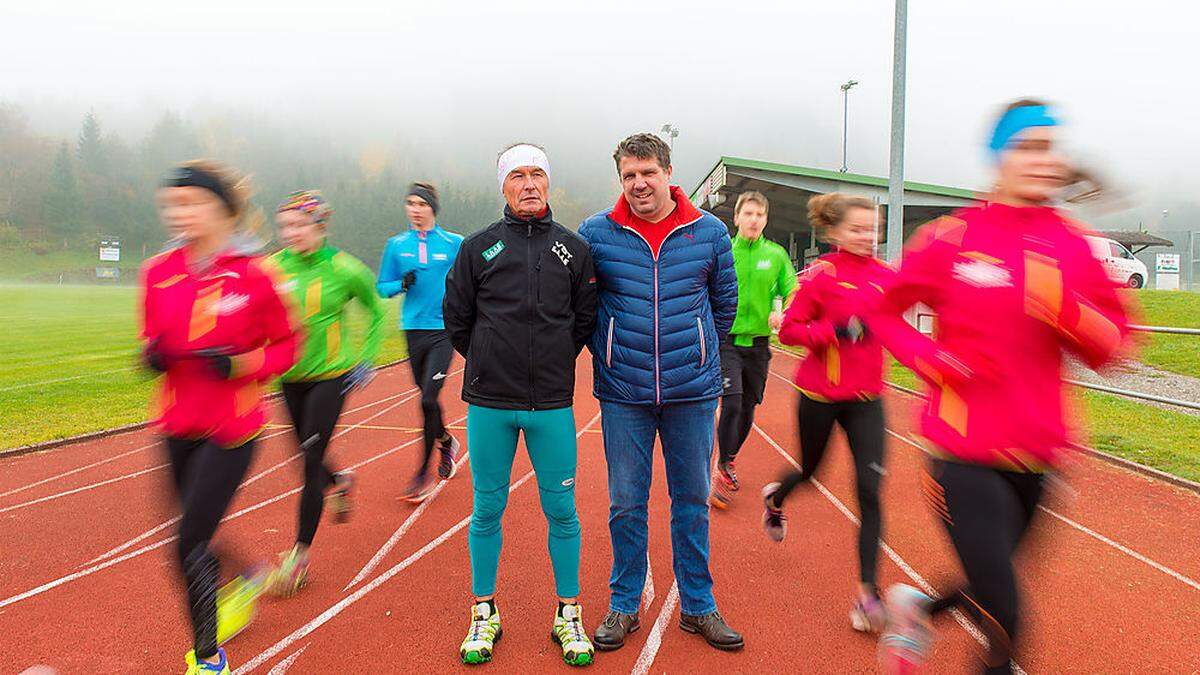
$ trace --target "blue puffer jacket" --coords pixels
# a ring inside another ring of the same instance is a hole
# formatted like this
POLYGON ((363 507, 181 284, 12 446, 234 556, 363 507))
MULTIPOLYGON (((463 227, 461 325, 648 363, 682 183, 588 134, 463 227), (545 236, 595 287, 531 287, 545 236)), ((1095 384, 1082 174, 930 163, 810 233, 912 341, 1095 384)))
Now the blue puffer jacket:
POLYGON ((596 328, 589 345, 594 364, 594 395, 600 400, 643 405, 658 405, 716 398, 722 393, 718 340, 729 332, 737 309, 737 283, 728 230, 719 219, 692 206, 680 189, 672 187, 683 224, 667 235, 655 260, 645 239, 629 225, 618 222, 626 211, 609 210, 589 217, 578 230, 591 247, 597 275, 598 307, 596 328))

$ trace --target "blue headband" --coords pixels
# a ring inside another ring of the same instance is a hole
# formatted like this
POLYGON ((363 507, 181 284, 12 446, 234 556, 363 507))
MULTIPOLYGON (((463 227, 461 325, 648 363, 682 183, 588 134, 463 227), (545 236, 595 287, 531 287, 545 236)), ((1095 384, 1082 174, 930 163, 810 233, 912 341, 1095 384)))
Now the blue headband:
POLYGON ((1046 106, 1038 105, 1030 105, 1012 109, 1005 113, 997 123, 988 146, 994 160, 998 161, 1000 154, 1015 135, 1028 128, 1033 127, 1058 126, 1059 122, 1049 111, 1046 106))

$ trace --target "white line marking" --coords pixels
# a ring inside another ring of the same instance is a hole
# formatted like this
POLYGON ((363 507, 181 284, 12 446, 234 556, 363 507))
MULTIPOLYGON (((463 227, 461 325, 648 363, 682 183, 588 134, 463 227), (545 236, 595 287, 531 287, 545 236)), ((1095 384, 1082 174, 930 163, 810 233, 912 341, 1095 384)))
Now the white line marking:
MULTIPOLYGON (((137 557, 145 553, 162 547, 176 540, 176 535, 153 543, 121 556, 51 581, 27 591, 0 601, 0 609, 20 601, 30 598, 67 583, 103 570, 121 562, 137 557)), ((223 523, 260 509, 300 492, 302 488, 297 487, 226 516, 222 521, 223 523)), ((356 464, 346 467, 350 469, 357 469, 390 455, 423 439, 417 437, 356 464)))
POLYGON ((1116 549, 1121 552, 1162 572, 1191 587, 1196 590, 1200 591, 1200 584, 1168 567, 1157 562, 1115 541, 1080 524, 1075 521, 1056 512, 1044 506, 1039 505, 1040 509, 1070 526, 1116 549))
POLYGON ((650 560, 649 550, 647 550, 647 568, 646 579, 644 587, 642 607, 648 610, 651 606, 655 598, 655 591, 652 568, 650 560))
MULTIPOLYGON (((57 474, 41 480, 0 493, 0 498, 14 494, 99 466, 148 449, 161 446, 161 439, 152 443, 73 469, 57 474)), ((418 388, 414 387, 405 391, 344 411, 342 416, 350 414, 417 392, 418 388)), ((282 431, 264 436, 261 440, 266 440, 287 432, 282 431)), ((281 399, 275 399, 272 404, 277 405, 281 399)))
POLYGON ((113 478, 35 499, 6 507, 0 509, 0 514, 24 508, 101 487, 154 472, 169 466, 168 462, 145 469, 113 478))
MULTIPOLYGON (((234 671, 236 675, 247 673, 262 665, 290 647, 294 643, 310 634, 365 596, 426 555, 468 525, 471 517, 467 516, 410 556, 350 594, 310 621, 234 671)), ((530 470, 509 487, 510 494, 519 488, 534 476, 534 471, 530 470)), ((601 417, 598 411, 595 416, 581 429, 577 432, 577 439, 601 417)))
MULTIPOLYGON (((941 597, 935 588, 882 539, 879 539, 880 548, 901 570, 929 596, 935 599, 941 597)), ((859 519, 834 495, 818 479, 812 478, 810 482, 849 520, 856 526, 861 526, 859 519)), ((980 644, 986 647, 988 643, 986 636, 957 609, 950 609, 951 613, 959 624, 980 644)), ((786 460, 797 470, 801 470, 799 464, 760 427, 754 423, 753 428, 786 460)), ((1025 671, 1012 659, 1013 672, 1023 675, 1025 671)))
POLYGON ((305 644, 302 648, 297 651, 280 662, 269 671, 268 675, 284 675, 297 659, 308 647, 312 642, 305 644))
MULTIPOLYGON (((1047 507, 1040 505, 1038 508, 1073 528, 1090 536, 1101 542, 1110 546, 1124 554, 1165 574, 1196 590, 1200 591, 1200 583, 1178 572, 1091 529, 1047 507)), ((888 433, 903 442, 914 447, 923 452, 926 452, 919 444, 897 433, 891 429, 887 429, 888 433)))
MULTIPOLYGON (((417 507, 400 526, 377 551, 358 573, 341 591, 345 592, 366 578, 382 561, 411 527, 424 513, 449 482, 449 480, 442 479, 432 492, 417 507)), ((469 454, 465 454, 456 464, 459 469, 468 460, 469 454)))
POLYGON ((662 607, 648 636, 641 652, 631 671, 631 675, 645 675, 651 667, 661 645, 663 634, 679 600, 679 592, 677 583, 674 580, 662 607))
MULTIPOLYGON (((178 516, 169 521, 159 524, 93 559, 83 564, 88 565, 116 554, 130 547, 179 520, 178 516)), ((407 391, 410 395, 383 409, 353 425, 338 432, 331 438, 331 442, 340 437, 418 396, 416 387, 407 391)), ((240 489, 250 485, 286 464, 300 457, 298 453, 289 456, 280 462, 248 479, 241 485, 240 489)), ((289 432, 289 430, 282 430, 263 437, 264 441, 289 432)))
POLYGON ((135 453, 143 451, 160 445, 161 441, 156 440, 155 442, 94 462, 90 464, 63 472, 20 487, 14 488, 0 494, 0 498, 4 497, 36 487, 104 464, 109 463, 135 453))

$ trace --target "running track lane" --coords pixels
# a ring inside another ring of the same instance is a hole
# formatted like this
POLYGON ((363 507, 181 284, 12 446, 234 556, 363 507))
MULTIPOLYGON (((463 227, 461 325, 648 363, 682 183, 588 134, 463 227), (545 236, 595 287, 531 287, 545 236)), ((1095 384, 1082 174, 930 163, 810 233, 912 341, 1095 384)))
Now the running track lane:
MULTIPOLYGON (((651 563, 658 594, 642 616, 642 628, 619 652, 599 654, 595 670, 624 673, 640 666, 656 673, 719 669, 743 673, 781 666, 799 672, 864 672, 874 667, 874 642, 850 631, 846 617, 855 570, 853 525, 817 490, 800 490, 789 502, 789 539, 777 546, 761 535, 756 492, 787 465, 766 439, 753 433, 737 464, 745 487, 731 510, 713 514, 713 563, 718 601, 727 619, 747 635, 747 649, 739 654, 719 654, 678 629, 667 530, 668 511, 661 462, 656 463, 651 508, 651 563)), ((401 561, 410 560, 403 570, 270 659, 254 672, 378 671, 382 670, 441 671, 457 668, 457 646, 465 629, 469 582, 465 531, 452 531, 470 511, 469 467, 442 490, 362 585, 341 590, 414 510, 396 499, 413 461, 401 450, 360 469, 363 487, 355 520, 342 528, 323 525, 318 535, 312 585, 293 601, 265 601, 257 622, 228 646, 235 665, 246 664, 401 561)), ((1020 664, 1029 672, 1191 672, 1198 669, 1199 591, 1055 517, 1039 521, 1024 566, 1030 620, 1020 664)), ((0 628, 13 644, 0 651, 0 671, 46 662, 69 673, 99 661, 117 670, 175 670, 188 637, 168 546, 0 611, 0 628), (51 621, 59 627, 51 636, 28 628, 51 621)), ((1200 573, 1194 542, 1200 511, 1195 495, 1098 462, 1083 459, 1070 475, 1077 495, 1071 504, 1047 503, 1055 512, 1194 581, 1200 573)), ((532 668, 565 669, 547 633, 554 599, 544 529, 532 481, 510 495, 498 599, 506 630, 489 671, 527 672, 532 668)), ((957 575, 941 530, 919 498, 919 452, 889 436, 889 478, 885 488, 885 539, 905 562, 940 589, 957 575)), ((609 561, 606 487, 601 436, 590 429, 581 434, 578 500, 584 533, 582 576, 585 619, 592 628, 605 610, 609 561)), ((294 496, 225 523, 220 536, 231 554, 250 560, 285 547, 294 526, 294 496)), ((758 421, 764 433, 790 452, 795 450, 794 389, 773 377, 758 421)), ((959 672, 972 666, 975 642, 951 620, 942 620, 931 672, 959 672)), ((333 453, 339 461, 358 461, 403 442, 402 434, 363 429, 340 440, 333 453), (388 437, 380 445, 360 449, 378 435, 388 437)), ((856 512, 847 452, 839 439, 819 477, 831 494, 856 512)), ((582 427, 596 412, 585 361, 581 363, 576 419, 582 427)), ((914 403, 906 397, 890 397, 890 427, 907 436, 914 403)), ((294 467, 253 486, 282 492, 299 484, 294 467)), ((909 580, 895 563, 881 554, 881 583, 909 580)), ((416 425, 417 409, 410 405, 389 418, 391 426, 416 425)), ((64 545, 64 537, 49 526, 32 536, 44 546, 64 545)), ((443 398, 449 419, 461 417, 466 408, 450 391, 443 398)), ((777 355, 772 370, 790 376, 794 359, 777 355)), ((530 468, 522 454, 514 467, 514 481, 530 468)), ((95 491, 118 503, 129 495, 95 491)), ((0 520, 0 541, 12 541, 0 520)), ((242 494, 235 509, 252 501, 242 494)))

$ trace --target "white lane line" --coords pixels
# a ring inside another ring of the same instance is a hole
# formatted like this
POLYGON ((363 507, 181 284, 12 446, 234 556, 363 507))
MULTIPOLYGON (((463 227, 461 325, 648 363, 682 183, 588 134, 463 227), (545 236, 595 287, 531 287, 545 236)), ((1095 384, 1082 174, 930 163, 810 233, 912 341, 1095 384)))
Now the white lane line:
MULTIPOLYGON (((109 550, 84 564, 89 565, 117 554, 143 540, 155 533, 164 529, 173 523, 179 521, 179 516, 160 524, 109 550)), ((392 410, 417 396, 417 387, 406 391, 408 396, 379 411, 355 424, 338 432, 331 438, 331 442, 376 418, 392 410)), ((280 462, 248 479, 240 486, 243 488, 255 482, 286 464, 300 457, 299 453, 289 456, 280 462)), ((261 440, 265 440, 288 433, 288 429, 264 436, 261 440)))
POLYGON ((1114 548, 1119 551, 1164 573, 1200 592, 1200 583, 1111 539, 1086 527, 1071 519, 1062 515, 1047 507, 1039 505, 1040 509, 1070 526, 1114 548))
MULTIPOLYGON (((879 539, 880 548, 902 571, 928 595, 935 599, 941 597, 935 588, 882 539, 879 539)), ((829 491, 819 480, 812 478, 810 482, 849 520, 856 526, 862 525, 856 515, 847 508, 845 504, 829 491)), ((986 636, 957 609, 950 609, 951 613, 959 624, 980 644, 986 647, 988 643, 986 636)), ((769 435, 755 423, 752 427, 787 461, 797 470, 801 470, 799 464, 769 435)), ((1025 671, 1012 659, 1013 672, 1023 675, 1025 671)))
POLYGON ((679 592, 677 582, 673 581, 672 585, 638 658, 631 670, 631 675, 645 675, 652 665, 661 646, 662 636, 679 600, 679 592))
MULTIPOLYGON (((41 594, 54 588, 101 571, 121 562, 137 557, 145 553, 165 546, 176 540, 176 535, 166 539, 147 545, 123 555, 59 578, 19 594, 0 601, 0 609, 15 603, 41 594)), ((223 523, 260 509, 301 491, 301 486, 290 490, 226 516, 222 521, 223 523)), ((346 467, 350 469, 356 469, 393 454, 404 448, 421 441, 421 437, 417 437, 356 464, 346 467)))
POLYGON ((0 509, 0 514, 17 510, 69 496, 151 473, 167 467, 169 463, 164 463, 138 471, 102 481, 93 483, 69 490, 38 498, 6 507, 0 509))
MULTIPOLYGON (((382 561, 412 526, 424 513, 449 482, 448 480, 442 479, 432 492, 418 506, 405 520, 400 526, 377 551, 352 580, 341 591, 345 592, 365 579, 382 561)), ((456 467, 460 468, 468 461, 469 454, 465 454, 456 462, 456 467)))
POLYGON ((162 441, 156 440, 155 442, 130 450, 126 451, 110 457, 73 469, 0 493, 1 498, 27 490, 104 464, 109 463, 122 458, 160 445, 162 441))
POLYGON ((655 598, 655 591, 652 567, 650 559, 649 550, 647 550, 647 572, 644 587, 642 607, 648 610, 651 606, 655 598))
MULTIPOLYGON (((346 609, 423 557, 467 526, 472 518, 468 515, 423 547, 338 602, 237 669, 234 675, 242 675, 257 668, 287 649, 293 644, 307 636, 334 618, 346 609)), ((534 471, 530 470, 509 487, 509 493, 514 492, 534 476, 534 471)), ((575 435, 577 439, 601 417, 598 411, 595 416, 575 435)))
MULTIPOLYGON (((1126 555, 1159 571, 1200 592, 1200 583, 1180 573, 1175 570, 1117 542, 1112 539, 1089 528, 1047 507, 1040 505, 1038 508, 1071 527, 1109 546, 1126 555)), ((890 429, 886 430, 892 436, 924 453, 924 447, 890 429)))
POLYGON ((269 671, 268 675, 284 675, 297 659, 308 647, 312 642, 306 644, 300 649, 281 661, 269 671))

